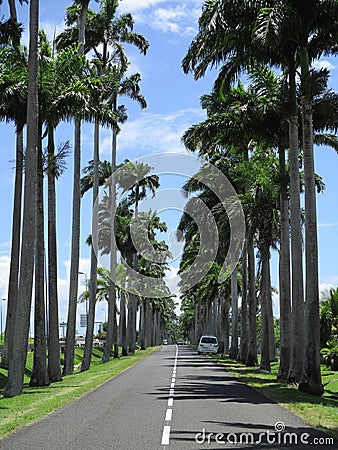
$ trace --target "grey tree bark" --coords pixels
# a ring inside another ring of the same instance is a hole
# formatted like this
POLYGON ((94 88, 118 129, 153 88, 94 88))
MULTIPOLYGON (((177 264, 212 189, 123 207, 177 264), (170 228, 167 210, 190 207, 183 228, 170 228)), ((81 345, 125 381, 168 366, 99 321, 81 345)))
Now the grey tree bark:
POLYGON ((54 131, 53 127, 49 127, 48 134, 48 307, 48 368, 49 380, 52 382, 62 381, 61 373, 59 335, 58 291, 57 280, 58 282, 57 257, 57 243, 56 220, 56 203, 55 180, 55 174, 53 170, 55 149, 54 140, 54 131))
POLYGON ((280 242, 279 265, 279 293, 280 315, 280 360, 277 378, 283 381, 287 380, 290 363, 291 330, 290 321, 291 315, 290 262, 290 240, 289 211, 287 193, 287 185, 285 165, 285 150, 280 147, 279 152, 280 178, 281 180, 280 195, 280 213, 281 231, 280 242))
POLYGON ((231 343, 229 355, 231 359, 236 359, 238 354, 238 296, 237 273, 237 268, 231 273, 231 332, 231 343))
POLYGON ((299 168, 298 141, 298 118, 297 113, 295 73, 289 70, 290 90, 290 99, 292 111, 289 122, 289 154, 290 176, 290 200, 291 222, 291 254, 292 276, 291 281, 292 285, 291 292, 292 290, 291 341, 291 354, 288 381, 294 383, 298 383, 301 379, 304 363, 304 300, 302 250, 302 241, 301 218, 299 168))
POLYGON ((13 348, 14 328, 14 321, 18 291, 20 256, 21 230, 21 218, 22 196, 23 162, 23 126, 17 127, 16 140, 16 157, 15 176, 12 225, 11 254, 7 303, 7 309, 4 346, 3 351, 3 355, 1 361, 1 367, 7 369, 8 369, 10 356, 13 348))
POLYGON ((83 360, 81 366, 81 371, 85 371, 90 368, 92 353, 94 329, 97 286, 97 259, 96 252, 98 248, 98 208, 95 208, 95 203, 97 199, 99 191, 99 124, 98 120, 95 120, 94 129, 93 175, 92 220, 92 225, 91 234, 92 238, 91 253, 91 264, 89 290, 89 308, 87 318, 87 325, 83 360))
MULTIPOLYGON (((117 135, 117 128, 113 125, 112 134, 112 150, 111 159, 112 175, 109 188, 110 190, 111 205, 110 228, 110 284, 109 289, 108 312, 108 326, 105 345, 102 360, 102 362, 109 362, 112 347, 117 338, 116 321, 116 293, 115 278, 117 263, 117 259, 114 234, 115 234, 115 224, 116 202, 116 178, 115 174, 116 170, 117 135)), ((116 110, 116 102, 115 100, 114 110, 116 110)))
POLYGON ((254 366, 258 364, 257 349, 257 303, 255 281, 255 263, 254 248, 253 244, 252 239, 249 239, 248 244, 248 294, 249 312, 248 325, 249 329, 248 336, 248 350, 246 360, 246 366, 254 366))
POLYGON ((242 265, 242 293, 241 316, 241 329, 240 340, 239 359, 245 364, 246 360, 248 349, 248 312, 247 303, 248 299, 247 290, 248 282, 247 259, 247 247, 243 248, 242 265))
MULTIPOLYGON (((45 386, 49 385, 49 379, 47 371, 47 363, 46 359, 47 355, 46 336, 46 319, 45 296, 45 257, 44 234, 44 216, 43 185, 43 170, 42 151, 41 138, 39 139, 38 154, 37 181, 36 214, 35 261, 35 291, 34 314, 34 344, 33 367, 30 380, 30 386, 45 386)), ((42 124, 39 125, 39 134, 41 137, 42 128, 42 124)))
POLYGON ((321 377, 320 364, 320 329, 319 306, 318 258, 317 218, 316 207, 315 178, 313 143, 313 117, 311 95, 311 88, 309 76, 310 71, 307 47, 301 49, 302 93, 302 113, 303 135, 304 180, 305 194, 305 240, 306 288, 306 305, 305 312, 306 316, 305 325, 305 355, 304 368, 299 389, 306 392, 316 395, 322 395, 324 391, 321 377))
POLYGON ((38 135, 38 116, 39 112, 38 101, 38 85, 37 81, 38 67, 38 40, 39 6, 39 0, 31 0, 30 4, 29 45, 29 60, 28 67, 29 73, 27 119, 27 147, 26 152, 23 217, 22 240, 18 297, 21 301, 16 304, 13 346, 13 358, 10 359, 7 383, 4 392, 4 397, 12 397, 21 393, 23 385, 27 348, 32 292, 34 261, 35 227, 36 205, 36 186, 38 135))
MULTIPOLYGON (((80 180, 81 174, 81 120, 75 117, 74 144, 73 194, 72 229, 71 256, 70 281, 66 339, 64 361, 63 374, 68 375, 72 374, 74 369, 74 349, 75 343, 76 321, 77 300, 78 292, 78 278, 80 250, 80 222, 81 200, 80 180)), ((86 20, 89 2, 91 0, 82 0, 80 14, 78 20, 78 30, 79 54, 84 54, 85 34, 86 20)))
POLYGON ((267 371, 271 371, 270 363, 269 340, 269 310, 268 312, 269 304, 269 280, 270 276, 269 265, 269 249, 266 245, 260 249, 261 255, 262 268, 261 283, 261 335, 262 333, 261 342, 261 354, 260 369, 267 371))

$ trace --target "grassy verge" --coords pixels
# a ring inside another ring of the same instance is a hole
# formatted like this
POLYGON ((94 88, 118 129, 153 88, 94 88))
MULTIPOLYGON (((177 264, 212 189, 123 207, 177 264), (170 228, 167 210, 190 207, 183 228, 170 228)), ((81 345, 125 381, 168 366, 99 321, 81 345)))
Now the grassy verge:
POLYGON ((271 373, 265 373, 261 372, 256 368, 249 368, 244 365, 233 360, 227 359, 218 355, 213 357, 229 371, 246 383, 267 397, 293 412, 315 427, 338 439, 338 432, 337 428, 338 418, 338 372, 334 372, 322 366, 322 377, 325 387, 325 391, 323 397, 317 397, 305 394, 301 392, 294 386, 283 384, 277 381, 276 378, 278 371, 278 362, 271 364, 271 373))
MULTIPOLYGON (((63 378, 63 381, 52 384, 46 387, 33 388, 29 387, 29 382, 32 366, 33 354, 29 353, 27 359, 26 373, 24 383, 24 387, 22 395, 12 398, 4 398, 2 394, 6 381, 7 371, 0 369, 0 439, 16 429, 27 425, 99 386, 108 380, 127 369, 157 350, 160 347, 150 348, 144 351, 138 351, 133 355, 110 361, 102 365, 101 361, 103 349, 98 347, 93 349, 93 355, 91 367, 90 371, 82 372, 76 370, 74 374, 63 378)), ((83 349, 77 348, 75 351, 75 365, 80 364, 83 356, 83 349)))

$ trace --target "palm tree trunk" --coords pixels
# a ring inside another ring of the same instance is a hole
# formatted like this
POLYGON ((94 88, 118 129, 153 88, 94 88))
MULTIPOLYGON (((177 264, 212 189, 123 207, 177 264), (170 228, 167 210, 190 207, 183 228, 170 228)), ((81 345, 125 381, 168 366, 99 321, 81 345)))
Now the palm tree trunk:
POLYGON ((136 335, 136 318, 137 300, 134 294, 130 294, 128 312, 128 337, 129 349, 129 353, 134 353, 135 351, 136 335))
POLYGON ((158 345, 160 345, 161 341, 161 314, 159 309, 156 309, 156 319, 155 336, 155 346, 158 345))
POLYGON ((92 203, 93 207, 92 212, 92 227, 91 264, 89 290, 89 309, 87 317, 87 323, 85 344, 83 360, 81 366, 81 371, 85 371, 90 368, 92 352, 95 318, 95 314, 97 283, 97 258, 96 253, 98 249, 98 208, 95 207, 99 192, 99 124, 98 120, 95 120, 94 129, 94 144, 93 167, 93 194, 92 203))
POLYGON ((241 316, 241 334, 240 341, 239 360, 245 364, 248 350, 248 320, 247 297, 247 287, 248 283, 247 264, 247 248, 243 249, 242 264, 242 293, 241 316))
POLYGON ((231 332, 231 345, 229 354, 229 358, 236 359, 238 354, 238 297, 237 274, 237 268, 235 268, 231 275, 231 332))
POLYGON ((56 205, 55 182, 55 174, 53 170, 54 158, 54 128, 49 126, 48 133, 48 287, 49 305, 48 318, 49 322, 48 331, 48 367, 49 381, 54 382, 61 381, 60 351, 59 340, 59 325, 58 302, 57 277, 57 249, 56 226, 56 205))
POLYGON ((118 307, 117 309, 116 300, 115 302, 115 310, 113 328, 113 342, 114 354, 114 358, 118 358, 119 357, 118 344, 118 333, 117 314, 118 307))
MULTIPOLYGON (((112 146, 111 163, 112 173, 111 182, 109 187, 110 193, 111 208, 110 225, 110 283, 109 290, 108 313, 108 326, 105 345, 103 355, 102 362, 108 362, 110 358, 112 348, 114 339, 117 335, 115 330, 116 326, 116 293, 115 278, 117 263, 117 259, 115 243, 115 226, 116 200, 116 179, 115 175, 116 169, 117 135, 117 130, 113 125, 112 134, 112 146)), ((116 101, 113 108, 116 112, 116 101)))
POLYGON ((319 306, 318 258, 317 225, 315 183, 314 153, 313 150, 313 118, 311 96, 311 89, 309 75, 310 71, 307 47, 301 49, 300 54, 302 82, 302 113, 303 135, 304 180, 305 194, 305 253, 306 275, 306 305, 305 312, 306 316, 305 327, 305 357, 304 368, 299 389, 306 392, 316 395, 322 395, 324 391, 321 378, 320 365, 320 329, 319 306))
POLYGON ((279 369, 277 379, 286 381, 288 376, 288 372, 290 365, 291 337, 291 329, 290 325, 291 311, 290 273, 290 244, 289 213, 287 193, 287 185, 285 163, 285 150, 280 147, 279 152, 280 178, 281 182, 280 191, 280 220, 281 226, 279 268, 279 291, 280 313, 280 358, 279 369))
POLYGON ((145 298, 141 298, 140 304, 140 308, 139 327, 139 341, 141 349, 141 350, 145 350, 146 349, 145 340, 145 328, 146 324, 145 307, 145 298))
POLYGON ((151 344, 151 310, 152 310, 151 306, 151 302, 149 298, 146 298, 146 312, 145 310, 146 318, 146 326, 145 330, 146 342, 146 347, 149 347, 151 344))
POLYGON ((269 279, 270 275, 269 270, 269 249, 267 245, 264 245, 260 252, 261 254, 262 267, 261 284, 261 317, 262 339, 260 369, 267 371, 271 371, 270 364, 269 339, 269 330, 268 305, 269 301, 268 298, 271 293, 269 295, 269 279))
POLYGON ((120 328, 121 338, 122 356, 127 356, 128 354, 127 334, 126 317, 126 306, 125 299, 123 299, 121 294, 120 301, 120 328))
POLYGON ((7 303, 7 311, 4 346, 3 351, 3 355, 1 361, 1 367, 8 370, 10 357, 13 348, 14 328, 14 319, 18 294, 18 284, 19 274, 20 254, 21 232, 21 216, 22 194, 23 153, 23 126, 17 126, 16 141, 16 158, 15 181, 14 190, 13 213, 12 232, 11 249, 10 268, 7 303))
POLYGON ((81 5, 81 9, 78 20, 78 41, 80 45, 79 50, 79 54, 84 54, 85 38, 86 23, 88 8, 90 0, 82 0, 80 1, 81 5))
MULTIPOLYGON (((80 181, 81 173, 81 120, 76 117, 75 120, 74 153, 73 198, 72 227, 71 262, 70 277, 69 300, 65 349, 63 375, 68 375, 72 374, 74 369, 74 349, 75 343, 76 321, 77 300, 78 292, 78 278, 80 250, 80 221, 81 199, 80 181)), ((78 51, 80 55, 84 53, 86 17, 90 0, 81 0, 81 9, 78 21, 78 41, 80 45, 78 51)))
POLYGON ((292 337, 292 341, 290 365, 288 377, 288 381, 298 383, 301 379, 304 363, 304 300, 303 279, 302 246, 301 213, 300 200, 299 164, 298 147, 298 123, 296 95, 295 73, 290 70, 290 101, 292 110, 289 123, 289 148, 290 180, 291 191, 290 196, 291 226, 291 251, 292 273, 292 313, 291 317, 292 337))
POLYGON ((194 331, 194 340, 191 342, 196 345, 198 343, 200 336, 199 332, 200 322, 200 307, 199 303, 195 303, 195 312, 194 331))
POLYGON ((73 183, 73 200, 72 223, 71 263, 70 274, 69 299, 66 338, 64 360, 63 375, 72 375, 74 368, 74 354, 76 323, 77 300, 78 292, 78 282, 80 243, 80 220, 81 198, 80 188, 81 154, 81 121, 75 118, 74 154, 73 183))
MULTIPOLYGON (((44 269, 45 263, 44 240, 44 213, 43 190, 43 169, 42 152, 41 137, 38 153, 37 188, 36 226, 35 251, 35 296, 34 319, 34 348, 33 367, 30 380, 30 386, 45 386, 49 385, 49 379, 47 371, 46 352, 46 331, 45 298, 44 281, 45 283, 45 273, 44 269)), ((39 132, 40 138, 42 133, 42 124, 39 125, 39 132)))
POLYGON ((221 318, 220 322, 221 328, 221 333, 223 344, 223 353, 228 354, 229 350, 229 313, 230 307, 228 298, 226 298, 223 296, 221 301, 220 314, 221 318))
POLYGON ((269 254, 268 267, 268 274, 267 307, 268 320, 269 334, 269 354, 270 362, 276 362, 277 360, 276 355, 276 351, 274 331, 274 318, 273 314, 272 295, 271 283, 270 260, 270 256, 269 254))
POLYGON ((252 238, 248 239, 248 287, 249 309, 249 317, 248 324, 249 328, 248 339, 248 350, 246 360, 246 366, 253 366, 257 365, 258 361, 257 356, 257 321, 256 317, 257 313, 257 303, 255 283, 255 263, 254 248, 252 238))
POLYGON ((15 330, 13 342, 13 356, 10 360, 7 383, 4 393, 4 397, 12 397, 21 393, 23 384, 26 360, 32 293, 34 258, 36 203, 37 156, 38 140, 38 116, 39 112, 38 101, 38 36, 39 0, 31 0, 30 4, 29 47, 29 55, 28 70, 29 74, 28 89, 27 128, 27 144, 25 166, 24 204, 23 215, 22 246, 20 266, 20 276, 18 294, 19 301, 16 306, 15 317, 15 330))

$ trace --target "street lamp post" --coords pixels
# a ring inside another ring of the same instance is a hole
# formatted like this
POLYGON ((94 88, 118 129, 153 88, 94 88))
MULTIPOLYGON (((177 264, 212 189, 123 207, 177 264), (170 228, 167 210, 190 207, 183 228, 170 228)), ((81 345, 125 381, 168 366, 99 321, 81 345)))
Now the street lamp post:
MULTIPOLYGON (((88 281, 87 274, 83 272, 79 272, 77 273, 81 274, 85 276, 85 286, 87 292, 88 289, 88 281)), ((85 305, 86 309, 86 314, 88 318, 88 301, 86 297, 85 305)))

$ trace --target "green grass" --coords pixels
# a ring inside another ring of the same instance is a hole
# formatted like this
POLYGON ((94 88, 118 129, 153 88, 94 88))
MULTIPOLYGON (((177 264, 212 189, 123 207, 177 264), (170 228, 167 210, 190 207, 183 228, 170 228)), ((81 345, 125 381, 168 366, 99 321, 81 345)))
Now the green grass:
MULTIPOLYGON (((108 363, 102 364, 101 361, 103 349, 98 347, 93 349, 93 356, 90 371, 82 372, 78 369, 71 375, 63 378, 61 382, 51 384, 50 386, 34 388, 29 387, 29 382, 33 358, 33 353, 29 353, 27 359, 26 372, 23 391, 21 395, 11 398, 4 398, 2 394, 6 381, 7 371, 0 369, 0 438, 4 437, 16 429, 25 426, 57 409, 99 386, 108 380, 127 369, 157 350, 160 347, 150 348, 144 351, 136 351, 134 355, 130 355, 116 360, 112 359, 108 363)), ((77 348, 75 351, 75 366, 81 363, 83 353, 83 349, 77 348)))
POLYGON ((242 364, 230 359, 226 359, 218 355, 213 357, 230 372, 238 377, 243 381, 267 397, 293 412, 315 427, 338 439, 338 432, 337 428, 338 418, 338 372, 331 371, 322 365, 322 380, 325 387, 324 395, 321 397, 312 396, 301 392, 294 386, 281 383, 276 380, 279 362, 271 363, 271 373, 265 373, 261 372, 256 368, 249 368, 242 364), (330 380, 336 380, 327 384, 330 380))

